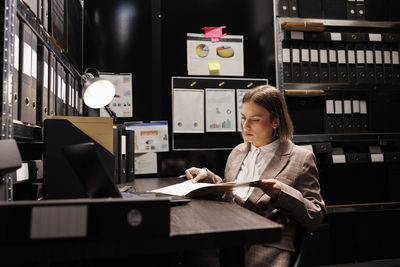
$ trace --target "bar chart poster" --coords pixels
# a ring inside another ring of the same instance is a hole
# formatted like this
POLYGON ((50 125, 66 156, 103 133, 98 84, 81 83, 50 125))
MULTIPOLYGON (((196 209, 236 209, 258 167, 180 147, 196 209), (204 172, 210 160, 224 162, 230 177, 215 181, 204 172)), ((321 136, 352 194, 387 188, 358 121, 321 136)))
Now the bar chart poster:
POLYGON ((239 89, 236 91, 237 97, 236 95, 237 103, 237 111, 236 109, 237 118, 238 132, 240 132, 242 131, 241 118, 242 114, 241 114, 243 107, 243 98, 245 94, 245 93, 249 91, 248 89, 239 89))
POLYGON ((206 132, 232 132, 236 131, 235 96, 235 89, 206 89, 206 132))

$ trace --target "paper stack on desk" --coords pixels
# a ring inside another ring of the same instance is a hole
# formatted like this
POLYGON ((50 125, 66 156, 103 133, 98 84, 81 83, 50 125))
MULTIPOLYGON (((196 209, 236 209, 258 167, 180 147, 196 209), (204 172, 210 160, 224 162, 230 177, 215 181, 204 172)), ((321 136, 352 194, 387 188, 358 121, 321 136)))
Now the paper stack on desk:
POLYGON ((187 181, 173 185, 157 189, 150 191, 151 192, 168 195, 184 198, 190 198, 197 197, 202 195, 213 194, 233 190, 233 188, 240 186, 251 186, 251 182, 259 181, 257 180, 253 180, 242 182, 237 182, 239 183, 234 182, 220 183, 216 184, 199 182, 197 183, 192 183, 192 180, 187 180, 187 181))

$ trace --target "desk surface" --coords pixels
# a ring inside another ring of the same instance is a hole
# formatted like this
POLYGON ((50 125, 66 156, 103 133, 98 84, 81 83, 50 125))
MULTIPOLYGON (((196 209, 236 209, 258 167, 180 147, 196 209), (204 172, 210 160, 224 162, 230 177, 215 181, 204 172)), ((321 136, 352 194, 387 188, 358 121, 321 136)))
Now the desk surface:
MULTIPOLYGON (((208 247, 231 248, 255 243, 272 242, 280 239, 281 233, 281 226, 276 223, 239 206, 226 202, 202 199, 193 199, 190 203, 180 206, 172 207, 170 213, 170 236, 165 238, 136 238, 132 240, 101 241, 65 239, 45 240, 39 242, 30 242, 23 244, 0 244, 2 262, 23 263, 60 261, 59 260, 93 259, 105 257, 125 257, 138 254, 177 252, 192 249, 208 247)), ((147 178, 145 179, 136 179, 134 184, 138 191, 147 191, 182 181, 175 178, 147 178)))

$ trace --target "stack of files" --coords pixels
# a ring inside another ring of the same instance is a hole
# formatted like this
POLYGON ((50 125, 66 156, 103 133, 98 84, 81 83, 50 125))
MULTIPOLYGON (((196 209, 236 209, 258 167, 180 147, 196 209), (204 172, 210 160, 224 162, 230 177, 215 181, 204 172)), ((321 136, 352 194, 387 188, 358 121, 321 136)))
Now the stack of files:
POLYGON ((134 144, 135 136, 135 132, 132 130, 127 130, 124 125, 119 125, 118 127, 114 127, 113 132, 113 149, 115 159, 114 182, 115 184, 119 184, 126 183, 134 181, 134 160, 135 142, 134 144))
POLYGON ((281 25, 282 30, 302 31, 306 31, 321 32, 325 30, 325 28, 324 24, 320 22, 315 22, 290 21, 286 22, 283 22, 281 25))

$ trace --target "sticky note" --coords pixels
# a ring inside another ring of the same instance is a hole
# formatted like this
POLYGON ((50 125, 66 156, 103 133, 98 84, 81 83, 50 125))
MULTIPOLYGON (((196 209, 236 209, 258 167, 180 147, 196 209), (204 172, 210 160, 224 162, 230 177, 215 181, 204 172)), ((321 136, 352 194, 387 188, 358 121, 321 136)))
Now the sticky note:
POLYGON ((212 72, 219 72, 220 68, 220 64, 219 61, 208 61, 209 71, 212 72))

